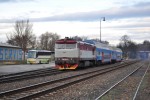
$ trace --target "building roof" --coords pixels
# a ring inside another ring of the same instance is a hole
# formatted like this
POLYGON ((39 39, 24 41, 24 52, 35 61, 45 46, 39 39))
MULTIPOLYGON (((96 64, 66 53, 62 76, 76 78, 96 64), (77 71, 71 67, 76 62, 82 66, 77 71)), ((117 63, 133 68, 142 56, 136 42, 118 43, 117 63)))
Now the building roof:
POLYGON ((42 52, 53 52, 55 51, 43 50, 36 50, 32 49, 34 50, 28 50, 31 51, 42 52))
POLYGON ((0 47, 4 47, 11 48, 20 48, 22 47, 16 46, 15 46, 5 43, 0 43, 0 47))

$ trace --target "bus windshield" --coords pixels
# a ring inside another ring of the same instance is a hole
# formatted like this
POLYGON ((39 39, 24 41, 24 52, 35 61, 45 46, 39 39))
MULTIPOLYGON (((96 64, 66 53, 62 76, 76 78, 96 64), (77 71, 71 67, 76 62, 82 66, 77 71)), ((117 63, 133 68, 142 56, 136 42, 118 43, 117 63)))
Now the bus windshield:
POLYGON ((31 58, 35 58, 36 52, 34 51, 29 51, 28 54, 28 56, 26 57, 31 58))
POLYGON ((76 44, 56 44, 55 47, 57 49, 75 49, 76 48, 76 44))

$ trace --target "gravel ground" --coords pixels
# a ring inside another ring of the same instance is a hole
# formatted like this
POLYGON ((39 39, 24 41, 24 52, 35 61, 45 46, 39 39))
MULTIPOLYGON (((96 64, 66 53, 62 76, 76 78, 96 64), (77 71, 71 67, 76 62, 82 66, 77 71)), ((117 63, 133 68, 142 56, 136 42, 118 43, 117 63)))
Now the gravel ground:
MULTIPOLYGON (((147 68, 147 66, 144 66, 142 67, 136 72, 130 76, 120 83, 104 96, 100 99, 103 100, 132 100, 135 94, 135 92, 138 86, 140 81, 141 81, 143 74, 144 76, 145 71, 147 68)), ((146 100, 148 99, 143 99, 146 100)))
POLYGON ((29 79, 21 81, 14 82, 8 83, 0 84, 0 92, 6 91, 12 89, 14 89, 30 85, 35 84, 46 81, 54 80, 55 79, 59 79, 65 77, 79 74, 87 72, 94 70, 102 69, 104 67, 109 67, 113 65, 106 65, 104 66, 99 67, 89 68, 84 70, 72 71, 60 74, 52 75, 50 76, 40 77, 32 79, 29 79))
POLYGON ((119 80, 125 76, 129 73, 136 68, 138 67, 134 65, 131 66, 123 68, 107 73, 104 74, 90 79, 68 87, 61 90, 58 90, 55 92, 47 94, 38 98, 35 98, 35 100, 65 100, 93 100, 99 96, 101 94, 107 89, 119 80))
POLYGON ((145 76, 140 88, 138 92, 136 100, 150 100, 150 66, 145 76))

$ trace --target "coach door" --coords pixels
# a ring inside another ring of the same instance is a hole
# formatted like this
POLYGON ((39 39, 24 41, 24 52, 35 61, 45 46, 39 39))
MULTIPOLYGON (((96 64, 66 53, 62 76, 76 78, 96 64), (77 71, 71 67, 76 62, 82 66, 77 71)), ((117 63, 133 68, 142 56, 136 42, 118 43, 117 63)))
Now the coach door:
POLYGON ((102 52, 102 64, 104 61, 104 52, 102 52))

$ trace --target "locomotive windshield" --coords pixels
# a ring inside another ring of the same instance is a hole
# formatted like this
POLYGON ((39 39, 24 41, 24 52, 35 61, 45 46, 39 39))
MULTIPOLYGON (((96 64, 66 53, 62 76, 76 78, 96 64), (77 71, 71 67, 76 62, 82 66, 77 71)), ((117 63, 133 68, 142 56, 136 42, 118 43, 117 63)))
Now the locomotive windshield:
POLYGON ((66 49, 75 49, 76 48, 76 44, 66 44, 66 49))
POLYGON ((55 48, 58 49, 75 49, 76 47, 76 43, 74 44, 55 44, 55 48))

